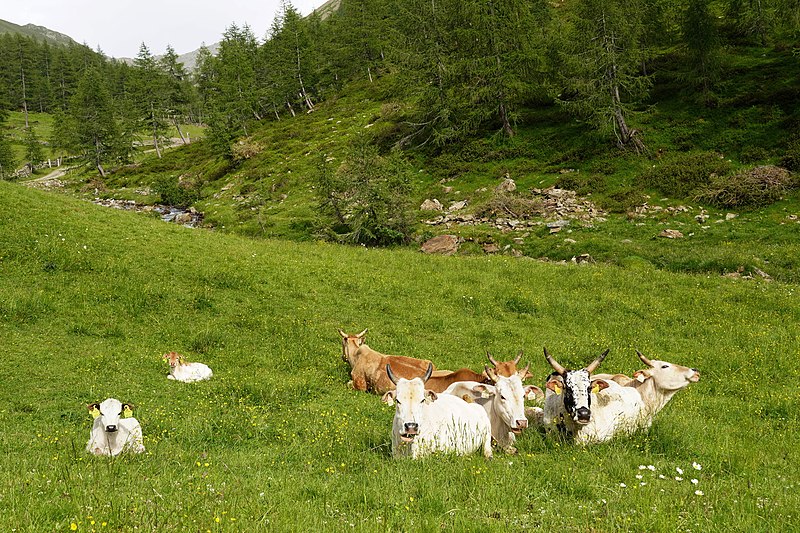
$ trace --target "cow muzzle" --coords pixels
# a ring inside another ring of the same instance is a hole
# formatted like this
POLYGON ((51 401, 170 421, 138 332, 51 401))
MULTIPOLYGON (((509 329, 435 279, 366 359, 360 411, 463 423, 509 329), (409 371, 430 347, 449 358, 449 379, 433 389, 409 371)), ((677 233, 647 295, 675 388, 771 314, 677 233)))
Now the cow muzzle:
POLYGON ((692 374, 688 379, 689 381, 693 383, 698 382, 700 378, 700 372, 696 369, 694 368, 690 369, 694 372, 692 374))
POLYGON ((518 434, 522 433, 522 431, 528 427, 528 423, 527 419, 520 419, 515 421, 515 427, 512 427, 511 430, 514 434, 518 434))
POLYGON ((112 433, 118 431, 118 429, 116 425, 107 425, 106 428, 106 432, 112 433))
POLYGON ((412 442, 419 432, 419 427, 417 423, 404 423, 404 432, 400 434, 401 439, 405 442, 412 442))
POLYGON ((585 407, 583 407, 576 410, 574 418, 575 421, 580 424, 586 424, 590 422, 591 413, 589 409, 585 407))

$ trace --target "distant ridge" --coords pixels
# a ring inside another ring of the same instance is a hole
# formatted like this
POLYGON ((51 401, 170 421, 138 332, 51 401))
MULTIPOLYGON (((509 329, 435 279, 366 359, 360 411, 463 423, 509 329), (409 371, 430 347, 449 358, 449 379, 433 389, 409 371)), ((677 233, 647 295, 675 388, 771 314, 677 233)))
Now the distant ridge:
POLYGON ((38 26, 33 24, 27 24, 23 26, 18 25, 11 22, 0 19, 0 34, 10 33, 14 34, 18 34, 33 38, 39 41, 46 42, 50 44, 63 46, 73 44, 79 44, 73 39, 66 35, 42 26, 38 26))

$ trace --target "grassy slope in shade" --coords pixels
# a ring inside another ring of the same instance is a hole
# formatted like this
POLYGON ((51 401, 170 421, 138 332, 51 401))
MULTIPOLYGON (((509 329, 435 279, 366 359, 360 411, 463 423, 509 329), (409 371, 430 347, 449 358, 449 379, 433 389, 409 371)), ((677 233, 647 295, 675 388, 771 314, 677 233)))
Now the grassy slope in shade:
POLYGON ((539 528, 572 531, 788 531, 798 523, 800 444, 797 432, 797 342, 800 319, 796 286, 605 266, 563 266, 506 258, 441 258, 411 252, 259 240, 171 226, 141 216, 99 208, 83 202, 0 182, 0 376, 0 527, 4 530, 132 530, 183 531, 331 530, 510 531, 539 528), (519 456, 436 457, 416 462, 391 460, 388 448, 392 411, 374 396, 348 390, 335 327, 351 331, 370 327, 370 344, 381 351, 434 358, 440 367, 482 366, 486 349, 505 359, 522 347, 541 381, 549 373, 540 351, 545 344, 563 364, 582 365, 607 346, 613 350, 601 370, 629 372, 640 366, 632 351, 700 368, 703 379, 675 397, 647 433, 584 449, 529 429, 518 442, 519 456), (148 453, 111 460, 84 453, 91 421, 84 404, 111 396, 136 404, 148 453), (161 353, 177 350, 214 368, 213 381, 191 385, 169 382, 161 353))

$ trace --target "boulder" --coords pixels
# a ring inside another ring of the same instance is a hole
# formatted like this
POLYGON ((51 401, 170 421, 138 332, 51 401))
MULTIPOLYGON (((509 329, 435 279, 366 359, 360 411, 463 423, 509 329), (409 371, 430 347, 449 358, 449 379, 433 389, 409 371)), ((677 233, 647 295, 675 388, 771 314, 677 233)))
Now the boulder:
POLYGON ((427 199, 420 205, 420 210, 427 211, 443 211, 443 205, 436 199, 427 199))
POLYGON ((673 239, 680 238, 682 238, 684 235, 679 231, 671 229, 665 229, 657 236, 661 237, 673 239))
POLYGON ((505 178, 495 189, 496 192, 506 192, 506 193, 515 191, 517 188, 516 184, 514 180, 510 178, 505 178))
POLYGON ((457 252, 459 247, 459 238, 455 235, 444 234, 434 237, 422 244, 421 251, 427 254, 432 254, 451 255, 457 252))

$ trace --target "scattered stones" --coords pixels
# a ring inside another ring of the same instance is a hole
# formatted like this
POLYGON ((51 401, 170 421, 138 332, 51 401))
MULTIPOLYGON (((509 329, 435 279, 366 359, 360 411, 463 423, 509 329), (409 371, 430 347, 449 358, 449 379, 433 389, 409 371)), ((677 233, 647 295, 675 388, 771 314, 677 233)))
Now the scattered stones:
POLYGON ((448 194, 452 192, 453 191, 453 187, 451 186, 444 186, 443 188, 443 192, 446 194, 448 194))
POLYGON ((482 249, 483 249, 485 253, 491 254, 496 253, 500 251, 500 247, 495 243, 491 242, 493 243, 486 243, 482 245, 482 249))
POLYGON ((189 227, 199 227, 203 218, 203 214, 192 207, 187 210, 171 206, 161 205, 141 205, 132 200, 126 200, 95 198, 92 202, 100 206, 123 210, 149 213, 154 212, 158 213, 161 219, 166 222, 174 222, 189 227))
POLYGON ((432 254, 451 255, 457 252, 459 247, 459 238, 455 235, 444 234, 433 237, 424 243, 421 247, 421 251, 427 254, 432 254))
POLYGON ((549 232, 550 234, 554 234, 560 232, 562 228, 563 227, 557 226, 555 227, 551 227, 549 228, 549 232))
POLYGON ((727 213, 724 220, 729 221, 737 217, 738 215, 734 213, 727 213))
POLYGON ((547 227, 551 229, 554 228, 561 228, 569 225, 571 221, 562 219, 556 221, 547 223, 546 226, 547 227))
POLYGON ((420 210, 427 211, 441 211, 444 209, 442 204, 440 203, 438 199, 427 199, 420 205, 420 210))
POLYGON ((449 211, 455 211, 460 210, 466 207, 467 203, 466 199, 461 201, 453 202, 452 202, 448 210, 449 211))
POLYGON ((673 239, 682 238, 684 235, 680 231, 671 229, 665 229, 657 236, 667 238, 673 239))
POLYGON ((787 217, 786 218, 791 221, 797 221, 799 217, 797 215, 791 214, 793 215, 787 215, 787 217))

